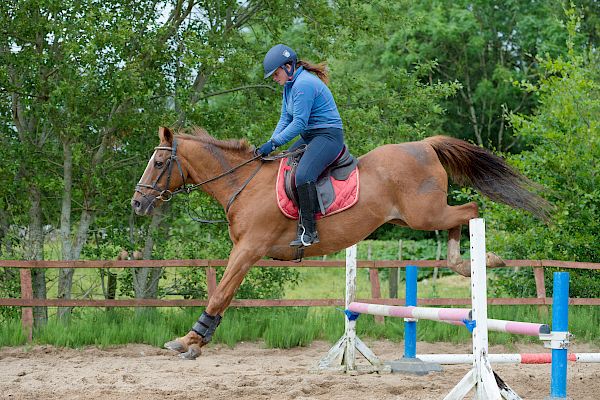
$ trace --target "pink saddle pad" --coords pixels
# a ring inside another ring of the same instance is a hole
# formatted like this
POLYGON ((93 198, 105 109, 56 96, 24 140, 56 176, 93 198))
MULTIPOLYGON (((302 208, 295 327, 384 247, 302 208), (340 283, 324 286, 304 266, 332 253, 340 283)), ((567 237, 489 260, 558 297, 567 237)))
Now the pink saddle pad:
MULTIPOLYGON (((337 180, 330 176, 327 178, 331 180, 334 193, 334 201, 326 208, 324 216, 320 211, 315 214, 317 219, 338 213, 351 207, 358 201, 359 193, 359 172, 357 167, 350 174, 346 180, 342 181, 337 180)), ((277 201, 279 208, 284 215, 291 219, 298 219, 299 215, 298 208, 291 199, 289 199, 285 191, 284 182, 284 173, 292 168, 287 165, 288 158, 283 158, 280 161, 276 184, 277 201)))

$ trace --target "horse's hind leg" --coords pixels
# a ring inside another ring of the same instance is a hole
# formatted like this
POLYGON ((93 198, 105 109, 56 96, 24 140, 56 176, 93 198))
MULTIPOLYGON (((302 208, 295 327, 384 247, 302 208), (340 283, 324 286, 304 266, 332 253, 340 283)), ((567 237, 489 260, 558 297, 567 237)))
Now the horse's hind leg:
POLYGON ((461 256, 460 249, 460 240, 461 230, 462 224, 448 230, 447 259, 447 266, 455 272, 461 275, 466 276, 470 276, 471 271, 470 268, 470 260, 463 260, 461 256))
MULTIPOLYGON (((453 206, 447 205, 445 196, 431 196, 425 199, 421 198, 419 213, 413 213, 409 226, 415 229, 434 230, 448 230, 449 234, 448 243, 447 266, 458 274, 469 277, 471 272, 470 260, 463 260, 460 251, 460 237, 462 225, 468 225, 470 219, 478 217, 478 208, 476 202, 471 202, 463 205, 453 206), (427 208, 422 207, 423 204, 429 204, 427 208), (442 207, 439 203, 443 203, 442 207)), ((504 261, 494 253, 488 252, 486 255, 486 261, 488 268, 500 267, 505 265, 504 261)))
MULTIPOLYGON (((469 259, 462 259, 460 251, 460 238, 462 225, 459 225, 448 230, 447 262, 447 266, 458 274, 468 277, 471 275, 471 265, 469 259)), ((505 264, 503 260, 493 252, 486 252, 486 264, 488 268, 492 268, 504 266, 505 264)))

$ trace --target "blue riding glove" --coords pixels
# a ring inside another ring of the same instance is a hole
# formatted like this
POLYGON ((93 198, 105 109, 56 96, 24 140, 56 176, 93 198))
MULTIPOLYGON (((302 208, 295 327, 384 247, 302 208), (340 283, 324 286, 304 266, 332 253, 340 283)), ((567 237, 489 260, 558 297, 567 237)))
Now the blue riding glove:
POLYGON ((266 143, 259 147, 257 153, 263 156, 266 156, 272 152, 276 147, 274 143, 270 140, 266 142, 266 143))

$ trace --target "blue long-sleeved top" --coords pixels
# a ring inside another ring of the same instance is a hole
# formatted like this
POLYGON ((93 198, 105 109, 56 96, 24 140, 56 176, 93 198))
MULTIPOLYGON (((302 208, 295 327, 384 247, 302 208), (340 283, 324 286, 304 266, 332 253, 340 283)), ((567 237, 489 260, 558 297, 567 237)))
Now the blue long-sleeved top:
POLYGON ((323 128, 336 128, 343 129, 342 122, 330 89, 318 77, 300 67, 294 75, 293 79, 287 82, 284 86, 281 114, 280 119, 271 137, 271 141, 278 147, 284 145, 298 135, 308 130, 323 128))

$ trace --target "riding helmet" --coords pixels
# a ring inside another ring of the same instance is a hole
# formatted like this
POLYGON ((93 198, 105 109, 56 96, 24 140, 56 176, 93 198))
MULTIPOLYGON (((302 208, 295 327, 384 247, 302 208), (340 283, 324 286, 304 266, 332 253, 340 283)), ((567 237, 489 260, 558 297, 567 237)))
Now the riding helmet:
POLYGON ((284 66, 284 69, 288 76, 292 76, 294 72, 297 61, 297 55, 291 48, 283 44, 277 44, 270 49, 265 56, 263 63, 264 71, 264 78, 268 78, 270 76, 280 67, 288 63, 292 63, 292 68, 288 71, 284 66))

